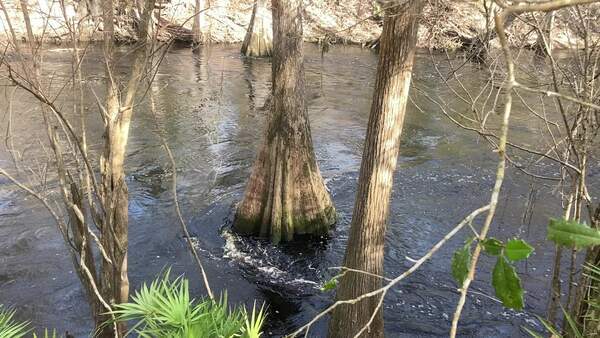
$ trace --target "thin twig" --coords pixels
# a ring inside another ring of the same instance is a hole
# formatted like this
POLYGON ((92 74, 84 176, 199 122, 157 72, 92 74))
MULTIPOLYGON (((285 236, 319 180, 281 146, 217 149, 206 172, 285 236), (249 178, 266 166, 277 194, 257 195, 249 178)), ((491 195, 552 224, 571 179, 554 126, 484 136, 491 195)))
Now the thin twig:
POLYGON ((177 216, 190 252, 191 252, 200 270, 206 290, 210 299, 215 299, 209 284, 208 278, 200 258, 191 239, 191 236, 188 230, 188 227, 183 217, 179 202, 177 188, 177 168, 175 160, 171 150, 165 137, 160 132, 155 106, 153 93, 150 90, 150 100, 151 112, 153 116, 157 131, 157 133, 167 154, 172 168, 172 182, 171 191, 173 195, 173 199, 177 216))
MULTIPOLYGON (((355 304, 364 299, 376 296, 381 294, 381 298, 384 298, 388 291, 398 283, 415 272, 416 270, 432 257, 442 246, 465 226, 483 212, 487 211, 490 207, 488 204, 482 207, 473 211, 467 216, 430 249, 427 253, 418 260, 406 271, 393 279, 387 284, 380 288, 364 294, 352 299, 336 301, 336 302, 321 312, 312 319, 309 322, 290 334, 286 336, 291 338, 296 336, 302 332, 309 329, 315 323, 338 306, 344 304, 355 304)), ((379 310, 379 306, 375 311, 375 313, 379 310)))

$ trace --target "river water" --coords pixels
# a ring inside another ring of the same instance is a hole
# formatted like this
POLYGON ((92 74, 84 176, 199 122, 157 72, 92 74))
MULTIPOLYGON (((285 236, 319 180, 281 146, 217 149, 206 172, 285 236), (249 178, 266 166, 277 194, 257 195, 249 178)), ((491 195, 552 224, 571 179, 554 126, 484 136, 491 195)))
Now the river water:
MULTIPOLYGON (((262 107, 270 89, 270 60, 241 58, 237 46, 207 46, 194 55, 189 49, 173 47, 160 67, 152 89, 156 105, 160 130, 165 134, 177 160, 178 188, 182 209, 204 260, 212 287, 219 292, 226 289, 232 302, 251 304, 254 299, 268 303, 269 313, 266 336, 282 336, 310 319, 332 301, 332 293, 322 293, 318 287, 335 273, 328 268, 340 265, 347 240, 373 86, 377 55, 356 47, 335 47, 323 57, 315 45, 306 45, 306 72, 307 98, 316 156, 340 217, 329 238, 273 246, 261 240, 238 237, 229 230, 234 205, 241 198, 262 133, 266 114, 262 107)), ((385 271, 390 278, 403 272, 468 213, 486 203, 494 180, 496 158, 485 142, 472 133, 456 127, 431 104, 413 91, 415 101, 423 111, 409 105, 398 168, 396 173, 386 239, 385 271)), ((16 308, 18 319, 29 319, 37 328, 50 327, 84 337, 92 330, 88 307, 68 254, 51 218, 40 205, 0 176, 0 304, 16 308)), ((522 326, 542 330, 533 314, 545 314, 554 250, 544 239, 548 218, 560 216, 560 205, 550 184, 534 180, 513 169, 509 170, 491 235, 501 238, 524 237, 537 249, 529 260, 516 264, 526 291, 524 312, 507 310, 491 297, 490 275, 494 260, 483 256, 460 323, 460 337, 526 337, 522 326)), ((146 100, 137 108, 131 132, 127 160, 127 176, 130 192, 130 218, 129 271, 133 289, 157 276, 168 265, 176 274, 183 273, 190 279, 194 297, 202 297, 203 289, 199 275, 184 242, 176 217, 170 189, 172 170, 159 138, 146 100)), ((425 265, 388 294, 385 304, 386 331, 389 337, 447 337, 458 294, 449 270, 452 252, 470 233, 465 229, 425 265)), ((13 106, 13 139, 33 169, 45 165, 42 146, 44 134, 36 101, 25 94, 17 92, 13 106)), ((449 102, 459 102, 440 80, 425 51, 418 54, 414 77, 415 85, 449 102)), ((45 52, 45 81, 64 82, 70 72, 70 51, 53 47, 45 52)), ((531 121, 517 102, 515 109, 513 135, 526 143, 535 144, 538 122, 531 121)), ((91 49, 83 67, 88 85, 101 93, 103 68, 100 49, 91 49)), ((92 93, 86 92, 89 131, 92 151, 101 149, 101 126, 92 93)), ((468 63, 460 71, 470 89, 480 88, 488 72, 468 63)), ((325 336, 325 320, 312 327, 309 337, 325 336)), ((0 155, 2 168, 12 168, 9 154, 3 146, 0 155)), ((1 129, 7 129, 7 100, 3 99, 1 129)), ((125 74, 128 57, 124 56, 120 71, 125 74)), ((62 109, 69 110, 66 98, 62 109)))

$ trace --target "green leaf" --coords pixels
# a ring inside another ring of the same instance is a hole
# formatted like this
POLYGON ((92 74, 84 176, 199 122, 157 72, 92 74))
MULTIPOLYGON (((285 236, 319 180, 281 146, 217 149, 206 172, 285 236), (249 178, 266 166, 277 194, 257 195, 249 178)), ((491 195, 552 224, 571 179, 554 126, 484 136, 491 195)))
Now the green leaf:
POLYGON ((451 264, 452 275, 459 286, 463 285, 464 281, 467 277, 469 271, 469 267, 471 259, 471 246, 472 240, 469 240, 463 247, 456 250, 453 256, 451 264))
POLYGON ((336 275, 329 280, 325 282, 321 288, 321 291, 326 292, 333 290, 337 287, 339 275, 336 275))
POLYGON ((528 243, 520 239, 511 239, 506 244, 505 251, 505 255, 509 260, 516 261, 525 259, 529 257, 534 250, 528 243))
POLYGON ((493 270, 492 280, 492 284, 495 290, 496 295, 502 302, 505 307, 521 310, 523 307, 523 291, 520 280, 516 273, 515 269, 507 260, 504 256, 499 256, 496 264, 493 270))
POLYGON ((600 231, 596 229, 593 229, 586 225, 575 221, 569 221, 562 219, 559 220, 555 219, 551 219, 548 228, 548 232, 547 239, 552 241, 559 245, 577 249, 585 248, 596 245, 600 245, 600 231))
POLYGON ((488 238, 481 242, 484 252, 489 255, 495 256, 499 256, 501 253, 504 246, 504 244, 500 241, 494 238, 488 238))

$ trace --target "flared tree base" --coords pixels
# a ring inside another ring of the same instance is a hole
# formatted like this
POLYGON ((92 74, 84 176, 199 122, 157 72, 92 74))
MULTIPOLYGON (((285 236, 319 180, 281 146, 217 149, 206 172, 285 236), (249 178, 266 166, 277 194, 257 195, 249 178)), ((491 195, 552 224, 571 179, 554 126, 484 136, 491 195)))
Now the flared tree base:
POLYGON ((241 52, 244 56, 253 57, 270 57, 272 54, 272 40, 266 36, 262 36, 258 34, 253 34, 249 41, 247 45, 245 43, 242 47, 241 52))
MULTIPOLYGON (((233 229, 240 233, 270 238, 275 243, 293 240, 295 234, 306 235, 326 235, 335 220, 335 210, 314 158, 314 154, 307 138, 300 136, 300 133, 286 133, 287 128, 277 128, 273 125, 271 129, 276 135, 272 137, 267 136, 266 141, 258 155, 249 181, 244 196, 237 209, 233 229)), ((306 123, 301 124, 306 127, 306 123)))
POLYGON ((249 57, 271 57, 273 50, 273 36, 271 31, 272 23, 270 12, 263 7, 262 3, 256 2, 253 11, 250 23, 246 35, 242 44, 241 51, 242 54, 249 57))
POLYGON ((334 206, 329 206, 313 217, 309 218, 304 215, 289 216, 285 216, 277 222, 270 223, 264 222, 262 218, 252 217, 248 217, 237 211, 233 226, 235 232, 245 235, 252 235, 261 237, 270 238, 273 243, 278 243, 281 241, 292 241, 295 235, 305 235, 322 236, 327 235, 329 231, 336 221, 336 214, 334 206), (275 229, 280 227, 280 231, 275 229), (284 232, 283 228, 287 229, 284 232))

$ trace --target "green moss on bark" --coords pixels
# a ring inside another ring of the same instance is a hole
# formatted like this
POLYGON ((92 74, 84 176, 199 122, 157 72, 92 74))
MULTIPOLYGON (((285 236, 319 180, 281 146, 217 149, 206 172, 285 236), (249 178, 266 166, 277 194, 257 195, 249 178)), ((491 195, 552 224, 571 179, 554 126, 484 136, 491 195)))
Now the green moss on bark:
POLYGON ((261 233, 262 219, 245 217, 237 212, 233 225, 233 229, 238 233, 245 235, 251 235, 269 237, 273 243, 278 243, 282 241, 292 241, 295 235, 314 235, 316 236, 327 235, 331 227, 336 221, 336 214, 334 206, 327 206, 321 214, 313 218, 309 218, 299 215, 294 217, 293 215, 284 215, 283 217, 291 226, 291 232, 283 231, 273 232, 269 227, 269 234, 261 233))
POLYGON ((240 214, 241 213, 236 213, 233 225, 233 229, 238 233, 246 235, 259 235, 260 230, 261 220, 254 218, 250 218, 240 214))

